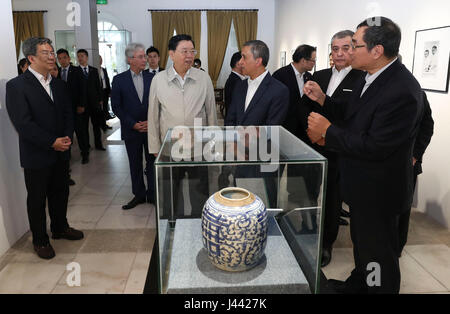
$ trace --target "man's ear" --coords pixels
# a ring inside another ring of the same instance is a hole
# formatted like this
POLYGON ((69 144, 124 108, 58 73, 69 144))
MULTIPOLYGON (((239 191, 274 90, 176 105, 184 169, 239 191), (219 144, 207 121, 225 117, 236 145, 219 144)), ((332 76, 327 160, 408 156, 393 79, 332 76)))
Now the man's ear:
POLYGON ((382 57, 384 54, 384 47, 381 45, 376 45, 371 51, 372 56, 373 54, 374 59, 378 59, 382 57))

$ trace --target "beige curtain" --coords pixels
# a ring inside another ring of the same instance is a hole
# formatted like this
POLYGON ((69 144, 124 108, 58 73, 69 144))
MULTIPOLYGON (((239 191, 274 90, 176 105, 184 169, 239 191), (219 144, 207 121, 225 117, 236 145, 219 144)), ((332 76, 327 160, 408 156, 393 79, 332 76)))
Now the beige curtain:
POLYGON ((44 37, 44 29, 43 16, 44 12, 13 12, 13 20, 15 37, 16 51, 16 55, 19 56, 20 51, 20 46, 23 41, 31 37, 44 37))
POLYGON ((159 50, 160 54, 160 65, 164 68, 166 64, 168 59, 168 44, 169 40, 173 35, 175 26, 174 25, 173 19, 171 16, 172 12, 151 12, 152 23, 153 45, 155 47, 159 50))
POLYGON ((208 71, 214 86, 215 87, 221 70, 225 54, 229 36, 233 14, 231 11, 207 11, 208 35, 208 71))
POLYGON ((178 34, 187 34, 191 36, 195 44, 196 49, 198 53, 196 57, 200 59, 200 48, 201 26, 201 11, 169 11, 165 12, 151 12, 152 22, 153 45, 160 51, 161 66, 165 67, 168 59, 168 43, 174 32, 175 29, 178 34))
POLYGON ((244 43, 250 40, 256 40, 257 36, 257 28, 258 20, 257 11, 233 11, 233 21, 237 39, 238 46, 241 51, 244 43))

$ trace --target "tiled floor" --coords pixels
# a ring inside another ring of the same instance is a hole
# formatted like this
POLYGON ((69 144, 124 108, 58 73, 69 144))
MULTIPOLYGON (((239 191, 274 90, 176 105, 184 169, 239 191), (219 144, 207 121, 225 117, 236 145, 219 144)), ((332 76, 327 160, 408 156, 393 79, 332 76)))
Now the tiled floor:
MULTIPOLYGON (((73 151, 72 176, 77 184, 71 188, 68 211, 68 218, 71 225, 84 231, 85 237, 82 241, 50 240, 56 252, 56 258, 46 261, 38 258, 33 250, 30 233, 25 234, 7 253, 0 258, 0 293, 142 293, 155 237, 155 210, 153 205, 145 204, 128 211, 123 211, 120 206, 132 199, 128 162, 124 145, 108 145, 106 152, 92 151, 90 164, 81 165, 77 152, 73 151), (69 287, 66 283, 66 278, 72 273, 66 269, 67 265, 75 261, 81 265, 81 287, 69 287)), ((450 293, 450 232, 423 214, 414 212, 411 219, 409 242, 401 259, 402 282, 401 293, 450 293)), ((345 279, 353 267, 353 258, 349 233, 349 227, 341 227, 338 240, 335 245, 332 262, 322 270, 328 278, 345 279)))

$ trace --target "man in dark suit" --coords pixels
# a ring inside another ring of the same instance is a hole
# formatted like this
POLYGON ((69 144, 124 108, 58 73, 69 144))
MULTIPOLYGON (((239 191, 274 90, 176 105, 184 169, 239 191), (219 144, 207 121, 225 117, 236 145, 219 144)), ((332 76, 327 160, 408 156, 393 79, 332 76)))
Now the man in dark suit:
POLYGON ((222 115, 225 119, 232 97, 232 93, 237 82, 245 79, 245 77, 242 73, 242 66, 239 61, 242 59, 241 52, 237 52, 232 55, 232 57, 230 62, 230 66, 232 70, 225 84, 224 89, 225 104, 224 109, 222 115))
MULTIPOLYGON (((57 51, 57 59, 62 69, 59 72, 58 77, 67 83, 67 87, 69 92, 69 96, 72 102, 73 113, 74 119, 74 128, 78 141, 79 146, 80 144, 80 139, 83 135, 83 132, 80 128, 81 124, 79 120, 81 118, 77 112, 77 108, 83 106, 82 101, 83 97, 82 93, 84 92, 82 86, 82 73, 79 67, 76 67, 71 64, 71 60, 68 51, 62 48, 57 51)), ((73 183, 74 184, 73 180, 69 179, 69 184, 73 183)), ((81 138, 81 143, 83 140, 81 138)), ((81 152, 81 145, 80 150, 81 152)))
MULTIPOLYGON (((269 50, 267 46, 263 41, 255 40, 244 44, 241 55, 242 57, 241 61, 243 74, 249 76, 248 79, 237 82, 232 95, 232 100, 225 121, 225 126, 250 126, 281 125, 285 120, 289 105, 289 90, 284 84, 272 77, 266 68, 269 58, 269 50)), ((235 177, 262 177, 264 178, 268 195, 269 206, 273 207, 277 206, 277 185, 276 178, 277 172, 260 173, 257 167, 238 168, 236 170, 235 177)))
POLYGON ((108 73, 106 68, 102 67, 103 60, 101 56, 99 56, 100 60, 100 68, 101 70, 99 74, 100 76, 100 83, 102 91, 102 107, 104 118, 102 128, 105 132, 108 129, 112 129, 112 127, 111 127, 106 124, 106 121, 115 117, 110 114, 109 105, 109 99, 111 91, 110 79, 109 78, 108 73))
POLYGON ((295 135, 303 141, 307 143, 309 142, 305 129, 299 127, 299 115, 307 117, 307 112, 305 109, 301 99, 303 95, 303 87, 306 82, 312 78, 310 71, 314 68, 316 60, 316 48, 309 45, 299 45, 292 56, 293 63, 281 68, 274 72, 273 77, 277 79, 289 88, 289 110, 283 125, 288 131, 295 135))
POLYGON ((272 77, 266 68, 269 58, 269 50, 265 43, 258 40, 246 42, 241 52, 242 57, 241 61, 243 74, 249 76, 249 79, 244 80, 237 82, 233 92, 228 114, 225 120, 225 125, 233 126, 264 125, 282 125, 286 117, 289 105, 289 91, 287 87, 277 80, 272 77))
POLYGON ((145 50, 144 46, 140 44, 132 43, 127 46, 125 53, 127 60, 130 66, 129 70, 115 76, 113 81, 111 98, 113 110, 121 122, 121 134, 126 146, 129 161, 134 198, 127 204, 122 207, 125 210, 133 208, 139 204, 147 202, 154 203, 154 195, 155 191, 154 182, 154 164, 155 157, 149 153, 147 137, 147 116, 148 110, 150 85, 154 75, 144 71, 146 65, 145 50), (145 156, 146 164, 145 171, 143 168, 143 153, 145 156), (144 182, 144 173, 147 178, 147 189, 144 182))
POLYGON ((398 293, 400 288, 400 272, 398 256, 398 215, 411 206, 413 169, 411 163, 413 147, 423 110, 423 94, 419 84, 412 75, 397 59, 401 38, 400 28, 392 21, 384 17, 376 17, 360 23, 352 40, 352 68, 368 71, 367 75, 357 83, 347 104, 338 104, 323 93, 317 83, 310 81, 305 86, 305 94, 321 105, 329 117, 333 117, 333 123, 320 114, 313 112, 308 119, 308 134, 312 142, 322 145, 339 153, 340 183, 343 200, 349 205, 351 217, 351 235, 354 247, 355 268, 349 278, 344 282, 330 280, 329 284, 339 291, 346 293, 398 293))
POLYGON ((27 208, 30 227, 32 233, 34 249, 40 258, 49 259, 55 257, 55 252, 50 244, 46 229, 46 204, 47 200, 51 223, 52 239, 63 239, 76 240, 83 238, 82 232, 69 227, 66 216, 69 191, 68 179, 69 159, 69 148, 72 143, 73 127, 73 119, 72 104, 65 85, 61 80, 52 78, 50 72, 55 64, 55 55, 50 39, 33 37, 23 42, 23 53, 31 64, 28 70, 22 75, 9 81, 6 86, 6 106, 12 122, 18 133, 21 165, 24 169, 25 183, 28 192, 27 201, 27 208))
MULTIPOLYGON (((412 162, 414 168, 413 183, 413 192, 415 189, 418 175, 422 173, 422 159, 426 149, 430 143, 434 130, 434 121, 432 117, 432 111, 425 92, 423 92, 424 110, 417 136, 414 144, 412 162)), ((404 213, 400 214, 398 223, 399 227, 399 258, 406 244, 408 235, 411 207, 408 207, 404 213)))
POLYGON ((89 140, 89 119, 90 119, 93 127, 95 147, 98 150, 105 151, 105 148, 103 147, 100 128, 102 124, 103 117, 102 104, 102 91, 99 78, 98 70, 94 67, 88 65, 88 52, 84 49, 79 49, 77 52, 77 56, 80 69, 82 73, 82 86, 84 99, 82 100, 83 106, 77 108, 77 113, 79 114, 80 130, 82 134, 79 139, 81 139, 80 148, 82 156, 82 163, 85 164, 89 162, 89 153, 90 147, 89 140))
POLYGON ((159 66, 160 58, 159 50, 151 45, 146 51, 147 61, 149 66, 150 67, 144 71, 155 75, 160 72, 164 70, 165 69, 159 66))
MULTIPOLYGON (((342 103, 347 103, 350 96, 355 85, 362 77, 364 73, 360 70, 352 69, 350 52, 354 31, 346 30, 337 33, 332 37, 331 44, 333 67, 315 72, 312 78, 328 96, 335 101, 342 103)), ((339 178, 337 161, 338 157, 337 153, 329 150, 321 146, 308 141, 307 143, 318 152, 328 159, 326 199, 324 209, 325 216, 323 237, 322 244, 322 253, 321 266, 324 267, 330 263, 332 255, 332 247, 337 237, 341 218, 342 202, 339 196, 339 178)), ((320 106, 304 95, 302 101, 308 116, 312 111, 323 113, 320 106)), ((302 115, 301 128, 307 130, 307 116, 302 115)), ((315 199, 318 195, 319 189, 317 189, 315 199)))

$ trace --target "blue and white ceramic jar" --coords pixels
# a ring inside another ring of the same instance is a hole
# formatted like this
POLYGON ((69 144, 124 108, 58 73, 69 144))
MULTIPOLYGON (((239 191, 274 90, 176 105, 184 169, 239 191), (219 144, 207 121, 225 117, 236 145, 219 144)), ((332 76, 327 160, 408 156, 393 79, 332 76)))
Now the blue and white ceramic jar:
POLYGON ((266 207, 260 198, 254 194, 244 189, 235 187, 229 187, 221 190, 212 195, 207 201, 204 206, 202 214, 202 226, 203 244, 207 251, 209 258, 214 265, 220 269, 228 271, 244 271, 252 268, 257 265, 263 256, 267 241, 268 218, 266 207))

